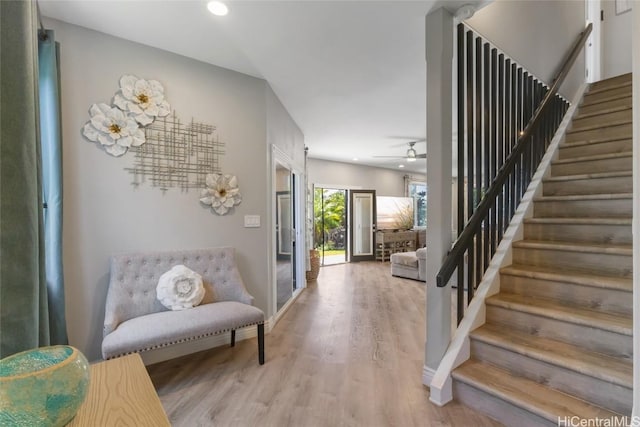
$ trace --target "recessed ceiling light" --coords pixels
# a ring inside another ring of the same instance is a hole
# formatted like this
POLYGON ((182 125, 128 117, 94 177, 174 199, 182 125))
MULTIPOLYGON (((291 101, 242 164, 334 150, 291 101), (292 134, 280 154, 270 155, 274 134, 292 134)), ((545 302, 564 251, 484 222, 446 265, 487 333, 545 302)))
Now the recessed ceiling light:
POLYGON ((402 164, 398 165, 399 168, 403 168, 406 167, 402 164))
POLYGON ((208 10, 213 14, 217 16, 224 16, 228 14, 228 7, 223 2, 219 1, 210 1, 207 5, 208 10))
POLYGON ((355 157, 351 160, 356 161, 360 160, 356 157, 355 157))

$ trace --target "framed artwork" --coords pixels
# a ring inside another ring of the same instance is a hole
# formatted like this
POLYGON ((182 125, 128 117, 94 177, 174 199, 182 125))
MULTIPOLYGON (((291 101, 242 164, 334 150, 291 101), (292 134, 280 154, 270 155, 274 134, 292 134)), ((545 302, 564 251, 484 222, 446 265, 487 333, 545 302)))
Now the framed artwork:
POLYGON ((631 11, 632 7, 633 0, 615 0, 615 11, 616 15, 619 15, 626 12, 631 11))

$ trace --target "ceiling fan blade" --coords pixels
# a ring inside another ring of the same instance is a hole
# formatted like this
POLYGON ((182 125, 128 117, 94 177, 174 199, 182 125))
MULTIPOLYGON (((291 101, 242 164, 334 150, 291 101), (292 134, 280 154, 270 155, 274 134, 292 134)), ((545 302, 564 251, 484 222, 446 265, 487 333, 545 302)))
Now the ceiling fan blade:
POLYGON ((414 157, 417 158, 422 159, 426 158, 426 153, 422 154, 418 154, 414 157))
POLYGON ((391 144, 390 143, 389 147, 405 147, 408 145, 413 144, 417 144, 426 142, 426 140, 424 139, 419 139, 417 140, 409 140, 401 143, 391 144))
POLYGON ((374 158, 389 158, 400 159, 404 159, 407 157, 405 156, 371 156, 374 158))

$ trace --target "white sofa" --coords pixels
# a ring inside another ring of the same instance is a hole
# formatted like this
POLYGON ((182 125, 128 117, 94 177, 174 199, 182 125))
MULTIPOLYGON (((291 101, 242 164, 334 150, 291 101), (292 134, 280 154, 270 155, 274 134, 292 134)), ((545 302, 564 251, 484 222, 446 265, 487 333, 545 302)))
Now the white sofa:
POLYGON ((231 336, 231 345, 235 345, 235 330, 257 325, 259 364, 264 364, 264 313, 258 308, 252 306, 253 298, 246 290, 236 265, 234 248, 225 247, 219 248, 164 252, 152 252, 118 255, 111 258, 110 279, 106 302, 102 349, 104 360, 132 353, 137 353, 229 332, 231 336), (167 310, 156 298, 156 286, 161 275, 179 263, 202 275, 206 294, 201 304, 193 308, 176 311, 167 310))
POLYGON ((426 248, 422 248, 411 252, 401 252, 392 254, 390 258, 391 264, 391 273, 393 276, 407 278, 416 280, 425 281, 426 267, 426 248))

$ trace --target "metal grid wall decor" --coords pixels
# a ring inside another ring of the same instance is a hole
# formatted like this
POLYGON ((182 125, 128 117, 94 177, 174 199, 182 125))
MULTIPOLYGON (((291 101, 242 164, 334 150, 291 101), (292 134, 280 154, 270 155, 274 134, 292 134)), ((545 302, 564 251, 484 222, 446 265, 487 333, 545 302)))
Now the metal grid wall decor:
POLYGON ((151 124, 144 128, 147 143, 131 149, 135 154, 133 167, 124 169, 133 175, 132 185, 137 187, 148 179, 153 187, 160 188, 163 192, 171 188, 180 188, 184 193, 190 188, 202 188, 206 186, 206 175, 212 173, 220 173, 220 156, 224 154, 224 142, 219 141, 215 126, 197 122, 193 118, 189 124, 183 124, 174 112, 166 117, 159 117, 151 124))

